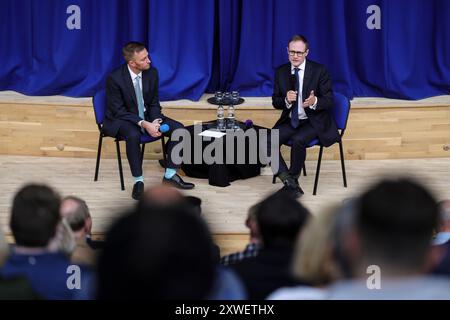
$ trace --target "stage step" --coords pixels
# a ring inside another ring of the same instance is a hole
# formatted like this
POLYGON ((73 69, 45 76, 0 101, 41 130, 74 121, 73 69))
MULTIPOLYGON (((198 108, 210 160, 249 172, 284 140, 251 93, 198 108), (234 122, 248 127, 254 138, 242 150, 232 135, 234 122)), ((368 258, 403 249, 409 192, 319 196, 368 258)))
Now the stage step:
MULTIPOLYGON (((417 101, 397 100, 377 98, 355 98, 352 102, 352 107, 344 142, 345 155, 346 159, 384 159, 446 157, 450 157, 450 96, 440 96, 417 101)), ((98 133, 90 98, 46 97, 30 97, 9 91, 0 92, 0 154, 91 158, 95 157, 97 151, 98 133)), ((205 95, 197 102, 185 100, 162 102, 164 114, 178 120, 186 125, 190 125, 198 121, 207 121, 215 118, 215 106, 208 104, 206 100, 212 95, 205 95)), ((279 117, 280 111, 272 108, 270 97, 256 98, 245 98, 247 102, 237 107, 237 119, 244 121, 249 118, 256 124, 271 128, 279 117)), ((161 159, 161 145, 156 143, 146 147, 146 159, 161 159)), ((115 157, 115 147, 112 139, 105 139, 104 144, 103 155, 106 159, 115 157)), ((339 159, 339 149, 334 146, 324 153, 324 159, 339 159)), ((311 150, 308 154, 309 161, 317 158, 317 150, 311 150)), ((288 154, 287 148, 283 153, 288 154)))

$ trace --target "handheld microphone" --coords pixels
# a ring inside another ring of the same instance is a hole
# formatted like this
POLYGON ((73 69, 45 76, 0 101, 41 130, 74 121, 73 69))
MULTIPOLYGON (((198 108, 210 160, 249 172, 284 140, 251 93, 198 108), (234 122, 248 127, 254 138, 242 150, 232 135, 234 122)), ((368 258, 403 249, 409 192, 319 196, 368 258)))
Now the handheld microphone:
POLYGON ((295 91, 296 91, 297 79, 295 75, 296 74, 291 74, 289 80, 290 86, 290 90, 295 91))
POLYGON ((160 124, 159 131, 159 132, 164 133, 169 131, 170 130, 170 126, 167 124, 162 124, 161 126, 160 124))

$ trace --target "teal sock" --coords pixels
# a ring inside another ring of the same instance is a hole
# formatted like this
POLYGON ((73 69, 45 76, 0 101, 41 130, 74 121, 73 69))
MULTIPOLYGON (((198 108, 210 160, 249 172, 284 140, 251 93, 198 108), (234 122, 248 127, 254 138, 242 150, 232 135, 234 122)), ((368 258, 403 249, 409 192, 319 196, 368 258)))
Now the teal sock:
POLYGON ((137 177, 133 177, 135 181, 135 183, 140 182, 144 182, 144 177, 143 176, 139 176, 137 177))
POLYGON ((166 168, 164 176, 167 179, 171 179, 176 173, 176 169, 170 168, 166 168))

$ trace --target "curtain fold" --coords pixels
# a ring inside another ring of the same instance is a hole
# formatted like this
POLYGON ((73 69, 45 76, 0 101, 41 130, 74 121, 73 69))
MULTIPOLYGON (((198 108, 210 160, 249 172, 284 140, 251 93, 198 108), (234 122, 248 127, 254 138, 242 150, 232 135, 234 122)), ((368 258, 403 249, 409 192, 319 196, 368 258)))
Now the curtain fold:
POLYGON ((152 62, 160 70, 160 100, 190 99, 197 100, 206 92, 239 90, 243 96, 271 96, 274 72, 277 66, 288 61, 286 51, 287 42, 293 34, 302 34, 311 42, 308 58, 324 64, 332 75, 335 90, 349 97, 373 96, 406 99, 418 99, 450 93, 450 1, 443 0, 189 0, 5 0, 0 2, 0 90, 13 90, 29 95, 63 95, 76 97, 91 96, 103 86, 106 75, 122 63, 121 48, 125 42, 133 40, 144 42, 148 47, 152 62), (68 29, 66 25, 72 13, 67 13, 67 8, 72 5, 80 7, 81 29, 68 29), (367 28, 376 18, 380 19, 381 30, 367 28), (379 17, 374 15, 373 6, 380 9, 379 17))

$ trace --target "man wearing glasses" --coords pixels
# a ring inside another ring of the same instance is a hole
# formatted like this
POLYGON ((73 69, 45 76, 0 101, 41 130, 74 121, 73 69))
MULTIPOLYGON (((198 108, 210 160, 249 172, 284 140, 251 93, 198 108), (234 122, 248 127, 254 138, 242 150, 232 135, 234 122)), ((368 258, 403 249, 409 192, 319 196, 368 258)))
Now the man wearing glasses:
POLYGON ((306 59, 309 52, 308 40, 303 36, 295 35, 289 40, 287 51, 290 63, 284 64, 276 69, 272 102, 274 108, 283 110, 281 116, 273 128, 279 130, 279 146, 289 141, 292 143, 289 169, 279 152, 279 167, 278 172, 274 172, 282 181, 284 185, 282 190, 288 191, 296 198, 300 197, 303 193, 298 181, 306 156, 306 146, 314 139, 318 139, 326 147, 339 140, 339 136, 336 125, 327 111, 333 104, 333 97, 331 77, 323 65, 306 59))

